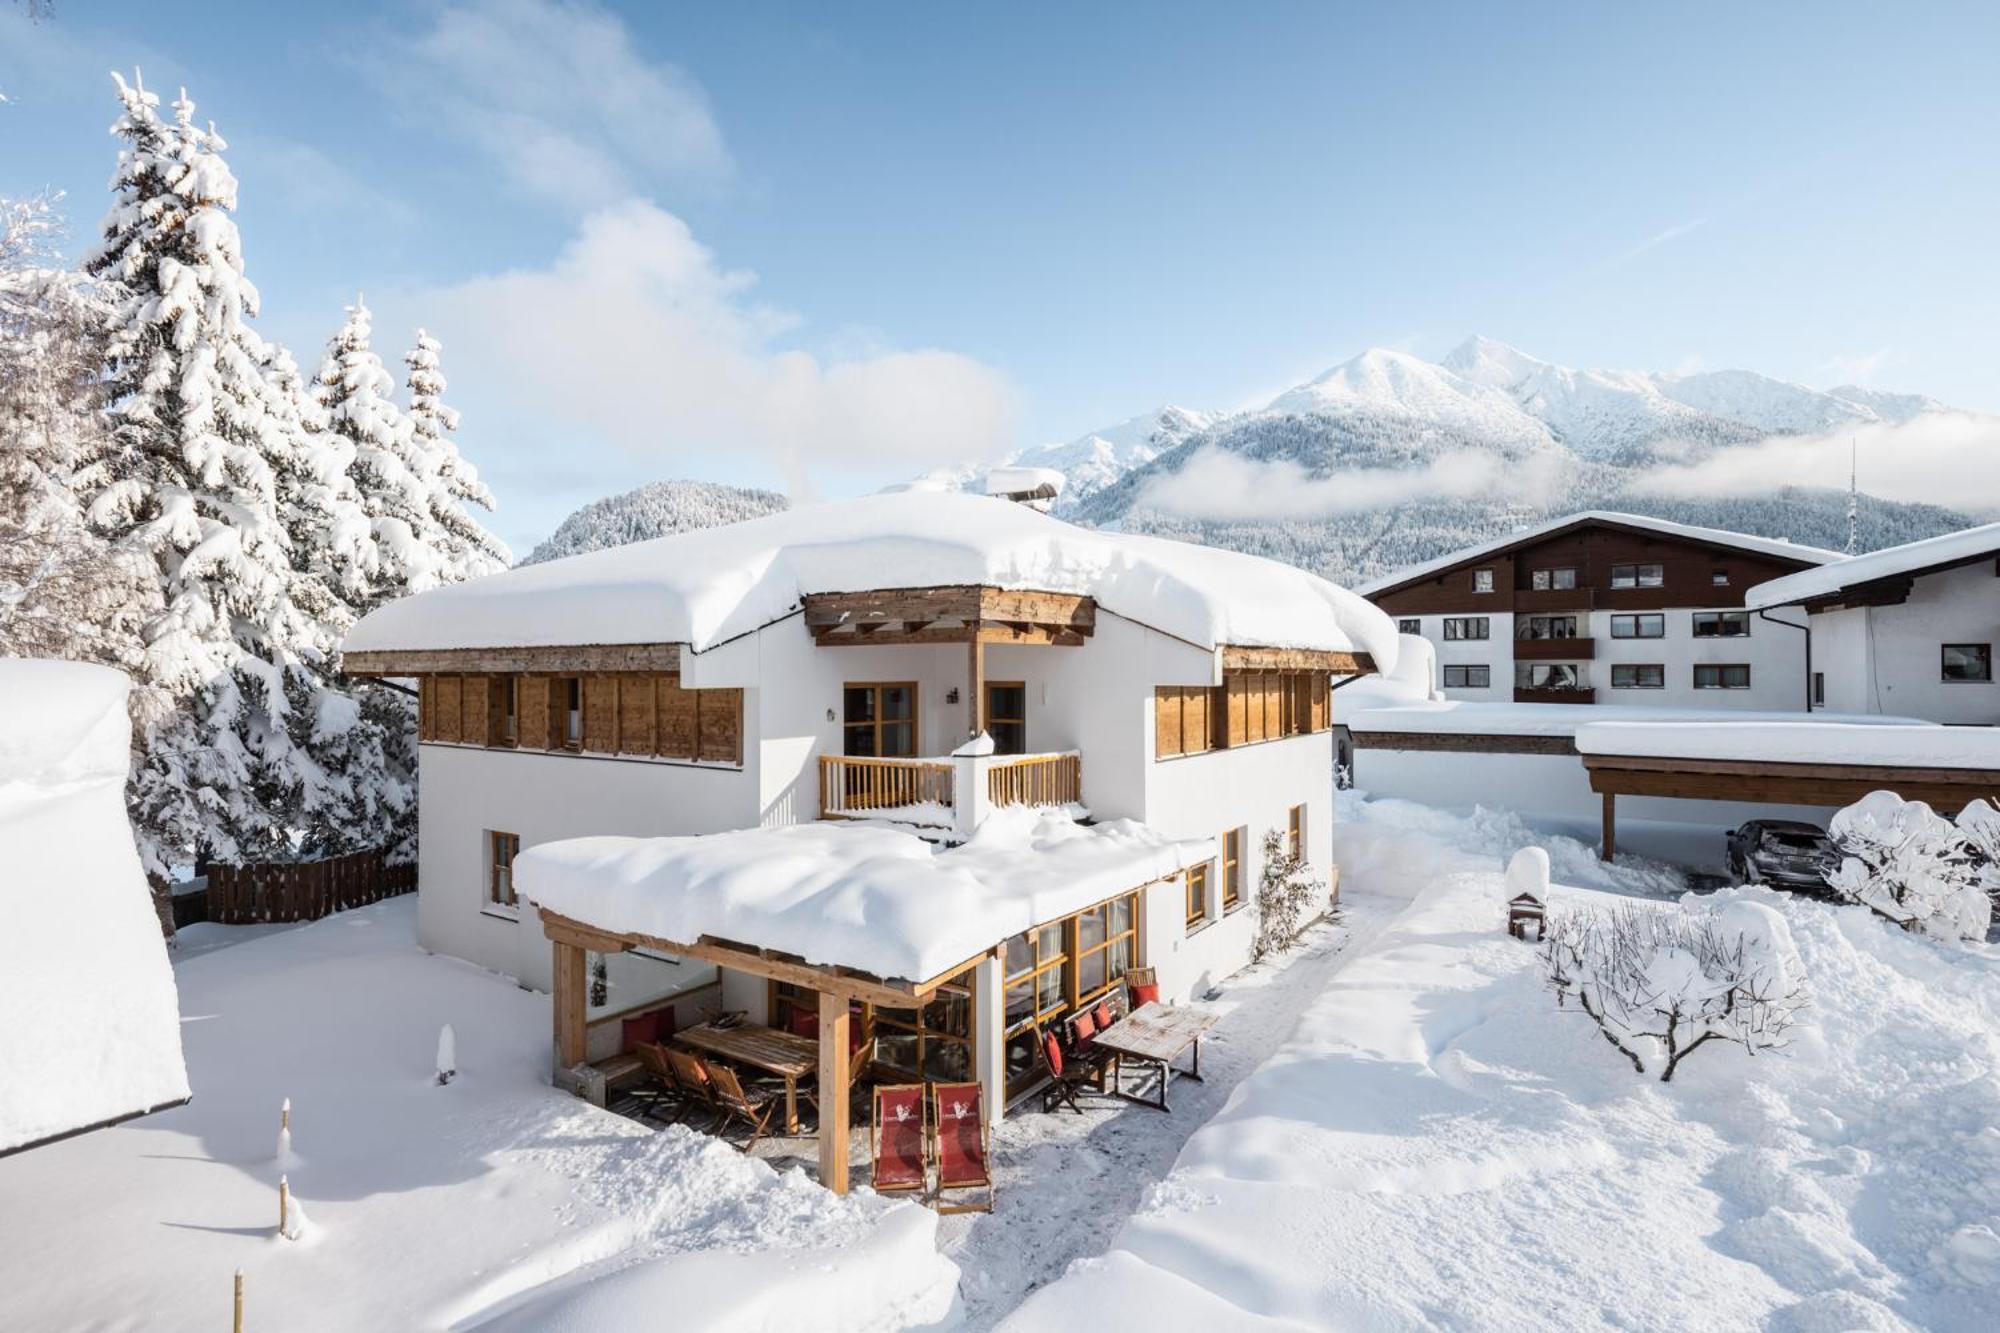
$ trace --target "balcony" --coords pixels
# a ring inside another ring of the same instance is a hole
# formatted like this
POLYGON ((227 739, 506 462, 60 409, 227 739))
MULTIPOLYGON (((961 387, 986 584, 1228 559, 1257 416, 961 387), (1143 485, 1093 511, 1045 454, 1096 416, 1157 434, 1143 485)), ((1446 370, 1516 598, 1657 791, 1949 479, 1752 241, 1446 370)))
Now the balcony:
POLYGON ((961 755, 932 758, 893 758, 823 755, 818 758, 821 818, 830 819, 874 819, 967 837, 989 810, 1012 806, 1081 808, 1080 754, 1071 751, 1029 755, 961 755), (975 800, 961 801, 960 792, 974 792, 975 800))
POLYGON ((1515 687, 1513 698, 1515 703, 1578 704, 1594 704, 1594 689, 1590 687, 1566 688, 1533 688, 1515 687))
POLYGON ((1517 661, 1580 661, 1593 660, 1596 656, 1594 639, 1587 637, 1566 638, 1517 638, 1514 642, 1514 656, 1517 661))

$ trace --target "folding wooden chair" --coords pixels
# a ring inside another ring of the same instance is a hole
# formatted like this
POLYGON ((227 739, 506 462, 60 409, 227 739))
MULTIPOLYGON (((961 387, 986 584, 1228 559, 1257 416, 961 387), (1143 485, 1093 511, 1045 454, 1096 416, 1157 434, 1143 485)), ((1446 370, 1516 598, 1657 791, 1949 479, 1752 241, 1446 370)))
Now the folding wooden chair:
POLYGON ((1080 1073, 1093 1075, 1095 1091, 1104 1092, 1106 1072, 1115 1061, 1114 1055, 1109 1051, 1097 1048, 1094 1043, 1097 1032, 1101 1030, 1094 1009, 1086 1009, 1070 1018, 1065 1025, 1068 1037, 1066 1063, 1074 1064, 1080 1073))
POLYGON ((934 1197, 936 1210, 942 1214, 978 1211, 993 1212, 996 1191, 990 1171, 990 1139, 983 1106, 983 1088, 976 1083, 937 1083, 930 1085, 932 1134, 937 1166, 937 1183, 934 1197), (984 1189, 984 1201, 949 1204, 945 1203, 946 1190, 965 1191, 984 1189))
POLYGON ((762 1088, 746 1090, 733 1069, 726 1065, 718 1063, 708 1068, 717 1105, 722 1112, 725 1125, 730 1120, 741 1121, 752 1130, 749 1139, 739 1147, 747 1154, 758 1140, 769 1132, 772 1120, 780 1105, 781 1096, 762 1088))
POLYGON ((688 1110, 688 1099, 674 1073, 666 1048, 656 1043, 640 1043, 632 1049, 647 1074, 647 1081, 638 1092, 648 1100, 651 1109, 663 1109, 671 1112, 671 1122, 678 1123, 688 1110))
POLYGON ((677 1084, 681 1089, 690 1111, 706 1109, 714 1116, 707 1130, 711 1133, 720 1128, 727 1118, 727 1114, 718 1101, 709 1067, 697 1055, 678 1048, 666 1048, 666 1054, 677 1084))
POLYGON ((926 1108, 923 1084, 877 1085, 872 1088, 871 1132, 872 1186, 878 1193, 926 1190, 929 1143, 925 1116, 926 1108))
POLYGON ((1036 1044, 1039 1061, 1050 1082, 1042 1089, 1042 1105, 1044 1112, 1053 1111, 1060 1104, 1066 1104, 1081 1116, 1083 1109, 1076 1099, 1079 1090, 1089 1086, 1094 1076, 1068 1062, 1054 1030, 1037 1031, 1036 1044))

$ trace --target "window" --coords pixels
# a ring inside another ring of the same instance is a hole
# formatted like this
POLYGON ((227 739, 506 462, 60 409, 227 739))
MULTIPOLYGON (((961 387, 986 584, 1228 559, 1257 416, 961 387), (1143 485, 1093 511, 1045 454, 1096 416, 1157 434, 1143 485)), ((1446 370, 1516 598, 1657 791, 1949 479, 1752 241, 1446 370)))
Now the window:
POLYGON ((1611 666, 1610 683, 1613 689, 1664 689, 1664 666, 1660 664, 1637 664, 1615 663, 1611 666))
POLYGON ((1186 901, 1185 921, 1190 932, 1206 922, 1208 915, 1210 868, 1208 862, 1187 868, 1185 875, 1186 901))
POLYGON ((1289 855, 1302 862, 1306 852, 1306 808, 1303 803, 1289 808, 1287 843, 1289 855))
POLYGON ((1730 574, 1727 569, 1714 569, 1711 574, 1711 586, 1724 587, 1729 586, 1731 579, 1730 574))
POLYGON ((1576 690, 1581 688, 1581 669, 1574 663, 1520 662, 1516 664, 1516 689, 1530 691, 1576 690))
POLYGON ((1531 588, 1537 591, 1574 589, 1577 585, 1576 571, 1572 566, 1534 570, 1531 575, 1531 588))
POLYGON ((1137 961, 1137 894, 1127 894, 1079 913, 1074 920, 1077 966, 1077 1005, 1089 1004, 1114 987, 1137 961))
POLYGON ((1610 586, 1615 589, 1644 588, 1661 588, 1664 583, 1663 565, 1658 563, 1633 563, 1629 564, 1614 564, 1611 568, 1610 586))
POLYGON ((1240 905, 1242 894, 1242 847, 1244 830, 1240 827, 1225 831, 1222 837, 1222 909, 1225 914, 1234 910, 1240 905))
POLYGON ((1991 645, 1987 643, 1962 643, 1942 645, 1941 679, 1945 682, 1991 682, 1992 675, 1991 645))
POLYGON ((1034 1045, 1041 1028, 1090 1003, 1119 983, 1127 969, 1142 965, 1139 943, 1139 893, 1125 893, 1068 918, 1041 926, 1008 940, 1004 955, 1004 1054, 1008 1097, 1017 1096, 1042 1080, 1034 1045))
POLYGON ((582 742, 583 720, 582 683, 579 677, 564 677, 558 682, 562 689, 565 707, 562 747, 570 749, 580 749, 582 742))
POLYGON ((1494 589, 1494 571, 1490 567, 1472 570, 1473 593, 1492 593, 1494 589))
POLYGON ((1693 614, 1693 636, 1697 638, 1718 637, 1747 637, 1750 633, 1750 619, 1748 611, 1725 611, 1721 612, 1697 612, 1693 614))
POLYGON ((1443 684, 1445 688, 1485 689, 1490 687, 1490 665, 1448 665, 1443 668, 1443 684))
POLYGON ((1664 613, 1648 613, 1644 614, 1620 614, 1611 616, 1611 634, 1614 639, 1647 638, 1664 638, 1664 613))
POLYGON ((1026 688, 1023 682, 989 682, 987 686, 986 712, 986 730, 995 743, 995 754, 1017 755, 1026 753, 1026 688))
POLYGON ((511 909, 518 906, 512 876, 512 864, 519 850, 519 836, 510 832, 487 831, 488 901, 490 905, 511 909))
POLYGON ((1483 616, 1473 617, 1446 617, 1443 622, 1443 638, 1448 641, 1473 640, 1487 640, 1490 636, 1490 618, 1483 616))
POLYGON ((1578 617, 1571 615, 1552 616, 1535 615, 1518 618, 1515 623, 1517 640, 1573 639, 1578 637, 1579 627, 1578 617))
POLYGON ((866 757, 913 757, 917 754, 916 700, 917 686, 913 683, 848 683, 844 688, 843 755, 866 757))
POLYGON ((1397 622, 1398 634, 1413 635, 1421 635, 1421 618, 1400 618, 1397 622))
POLYGON ((1693 686, 1697 689, 1749 689, 1751 684, 1751 667, 1747 664, 1696 664, 1693 669, 1693 686))
POLYGON ((1811 702, 1813 706, 1820 707, 1825 706, 1825 673, 1820 671, 1814 671, 1811 678, 1811 702))
POLYGON ((864 1042, 868 1043, 870 1063, 912 1080, 958 1081, 972 1077, 973 975, 970 969, 942 985, 921 1008, 899 1009, 873 1004, 863 1006, 864 1042))

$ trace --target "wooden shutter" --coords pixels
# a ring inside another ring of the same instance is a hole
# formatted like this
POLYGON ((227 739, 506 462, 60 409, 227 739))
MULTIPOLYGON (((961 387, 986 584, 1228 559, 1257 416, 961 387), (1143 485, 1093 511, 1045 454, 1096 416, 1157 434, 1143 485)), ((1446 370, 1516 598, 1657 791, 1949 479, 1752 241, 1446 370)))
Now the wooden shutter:
MULTIPOLYGON (((516 691, 515 706, 518 711, 518 677, 507 675, 495 675, 487 678, 487 745, 503 748, 514 743, 507 734, 507 715, 508 693, 511 686, 516 691)), ((517 710, 516 725, 518 736, 519 718, 517 710)))
POLYGON ((1226 695, 1226 721, 1225 735, 1227 745, 1240 745, 1247 741, 1249 733, 1249 713, 1248 678, 1242 672, 1226 674, 1224 687, 1226 695))
POLYGON ((419 716, 418 725, 420 742, 428 742, 436 739, 436 702, 434 677, 427 675, 418 677, 419 716))
POLYGON ((438 716, 436 740, 446 743, 458 743, 462 736, 462 679, 454 674, 435 677, 438 716))
POLYGON ((650 755, 654 753, 656 707, 652 676, 628 672, 619 678, 619 748, 622 753, 650 755))
POLYGON ((490 705, 490 677, 483 675, 469 675, 462 678, 461 725, 463 743, 485 746, 495 743, 494 735, 489 729, 490 705))
POLYGON ((660 756, 692 760, 697 757, 698 728, 694 693, 680 688, 678 675, 665 674, 655 678, 657 702, 656 712, 657 724, 656 751, 660 756))
POLYGON ((523 748, 542 749, 552 748, 551 718, 553 713, 551 698, 553 684, 550 677, 538 675, 518 677, 517 698, 517 722, 519 743, 523 748))
POLYGON ((1160 686, 1155 689, 1155 702, 1156 758, 1172 757, 1184 753, 1183 735, 1184 717, 1183 691, 1176 687, 1160 686))
POLYGON ((1267 719, 1269 703, 1268 675, 1264 673, 1249 673, 1246 678, 1247 714, 1246 739, 1254 743, 1267 739, 1269 734, 1267 719))
POLYGON ((1328 730, 1331 724, 1330 695, 1330 680, 1325 674, 1314 673, 1312 677, 1311 726, 1314 731, 1328 730))
POLYGON ((593 753, 616 753, 617 679, 614 675, 594 675, 582 677, 583 705, 582 749, 593 753))
POLYGON ((1191 687, 1181 691, 1183 703, 1182 738, 1185 753, 1200 753, 1213 748, 1210 714, 1211 689, 1207 687, 1191 687))
POLYGON ((698 690, 698 719, 699 757, 706 761, 740 763, 742 756, 742 719, 743 691, 737 687, 698 690))

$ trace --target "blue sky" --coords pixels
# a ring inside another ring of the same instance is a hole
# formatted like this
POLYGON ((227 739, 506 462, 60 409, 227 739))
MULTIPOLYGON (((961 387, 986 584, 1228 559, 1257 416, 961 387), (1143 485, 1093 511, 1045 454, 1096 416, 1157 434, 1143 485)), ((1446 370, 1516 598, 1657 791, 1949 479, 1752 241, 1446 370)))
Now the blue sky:
POLYGON ((2000 411, 2000 170, 1999 8, 1967 5, 843 6, 583 6, 546 3, 160 6, 64 0, 45 24, 0 11, 0 195, 62 188, 80 239, 95 227, 112 163, 110 69, 139 65, 157 90, 185 84, 230 142, 250 273, 265 295, 264 328, 310 364, 357 289, 376 307, 379 350, 397 355, 419 321, 441 337, 468 448, 500 493, 502 534, 523 550, 579 501, 653 477, 692 476, 842 494, 954 459, 1075 435, 1161 403, 1243 407, 1374 344, 1438 356, 1474 330, 1569 364, 1661 369, 1742 366, 1823 386, 1853 380, 2000 411))

